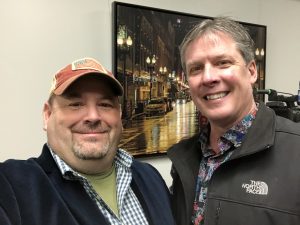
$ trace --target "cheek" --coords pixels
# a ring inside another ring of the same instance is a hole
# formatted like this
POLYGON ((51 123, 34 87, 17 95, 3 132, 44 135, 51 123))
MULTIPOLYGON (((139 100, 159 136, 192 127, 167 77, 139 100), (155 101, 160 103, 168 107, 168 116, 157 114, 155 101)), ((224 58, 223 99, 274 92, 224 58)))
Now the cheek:
POLYGON ((223 80, 227 80, 235 82, 240 79, 241 79, 241 73, 243 72, 239 72, 235 67, 231 67, 226 69, 221 70, 219 74, 220 74, 220 78, 223 80))
POLYGON ((70 129, 74 123, 75 119, 72 115, 65 116, 61 115, 58 115, 54 114, 49 118, 48 125, 48 131, 54 136, 64 136, 68 134, 70 129))
POLYGON ((189 90, 191 97, 196 106, 199 108, 201 103, 202 98, 201 95, 202 90, 201 83, 200 79, 198 79, 192 78, 188 80, 189 90))
POLYGON ((199 90, 201 84, 199 83, 201 82, 199 78, 197 77, 192 77, 188 78, 188 86, 189 84, 191 94, 196 91, 199 90))
POLYGON ((118 117, 111 118, 113 119, 111 120, 114 127, 119 128, 117 129, 121 129, 123 125, 122 126, 122 121, 120 117, 119 118, 119 114, 118 117))
POLYGON ((120 111, 115 111, 117 112, 113 112, 102 114, 101 116, 101 120, 106 123, 112 127, 118 127, 122 126, 121 113, 120 111))
POLYGON ((204 91, 203 88, 202 84, 201 79, 200 77, 192 77, 188 79, 189 91, 192 98, 192 99, 197 106, 198 102, 202 100, 203 92, 204 91))
POLYGON ((228 69, 223 71, 222 76, 221 78, 224 83, 225 84, 226 84, 228 88, 235 89, 239 87, 243 86, 248 82, 246 79, 245 73, 244 75, 243 72, 234 70, 232 69, 228 69))

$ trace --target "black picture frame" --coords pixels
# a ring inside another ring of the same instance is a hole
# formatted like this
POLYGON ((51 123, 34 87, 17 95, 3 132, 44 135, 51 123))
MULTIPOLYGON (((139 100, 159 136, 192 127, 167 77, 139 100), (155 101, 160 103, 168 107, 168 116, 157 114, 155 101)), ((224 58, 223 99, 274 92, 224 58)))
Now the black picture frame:
MULTIPOLYGON (((193 26, 202 20, 212 18, 207 16, 198 15, 120 2, 114 1, 112 6, 113 36, 112 43, 113 41, 113 72, 124 88, 124 95, 121 99, 122 111, 122 117, 124 126, 124 130, 120 146, 136 157, 155 156, 164 155, 169 147, 183 138, 187 138, 197 133, 202 120, 199 114, 186 126, 193 126, 188 128, 189 132, 185 132, 174 138, 178 134, 167 132, 157 128, 156 125, 160 128, 171 124, 171 119, 167 122, 163 124, 165 115, 150 117, 145 117, 145 111, 148 106, 149 100, 155 98, 163 98, 166 104, 167 114, 174 106, 174 102, 181 99, 189 100, 188 88, 186 79, 182 71, 178 47, 186 34, 193 26), (160 122, 154 126, 156 120, 160 122)), ((255 88, 260 89, 265 89, 266 36, 267 34, 267 27, 263 25, 239 22, 248 28, 250 34, 254 40, 256 49, 255 53, 257 62, 258 78, 255 88)), ((264 96, 255 96, 257 101, 264 101, 264 96)), ((183 126, 180 130, 186 130, 183 126)))

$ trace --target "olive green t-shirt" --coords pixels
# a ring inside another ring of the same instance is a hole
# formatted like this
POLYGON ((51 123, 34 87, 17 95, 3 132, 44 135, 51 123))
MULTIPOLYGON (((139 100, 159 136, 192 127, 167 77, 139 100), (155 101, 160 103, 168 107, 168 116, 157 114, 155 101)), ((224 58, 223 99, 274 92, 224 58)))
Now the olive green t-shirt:
POLYGON ((116 183, 116 170, 114 165, 113 165, 110 170, 100 174, 92 175, 83 174, 93 187, 96 192, 115 214, 117 216, 119 216, 118 204, 117 204, 116 183))

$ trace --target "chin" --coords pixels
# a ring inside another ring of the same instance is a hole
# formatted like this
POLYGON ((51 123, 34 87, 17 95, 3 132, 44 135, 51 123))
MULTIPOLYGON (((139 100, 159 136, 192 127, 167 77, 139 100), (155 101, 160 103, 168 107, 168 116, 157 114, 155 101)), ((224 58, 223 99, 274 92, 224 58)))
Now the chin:
POLYGON ((87 153, 77 152, 75 151, 74 153, 77 158, 83 160, 99 160, 105 158, 108 152, 97 152, 87 153))
MULTIPOLYGON (((233 111, 224 110, 220 110, 216 109, 214 110, 210 111, 212 112, 207 112, 206 116, 209 120, 210 121, 224 121, 228 120, 228 119, 233 117, 234 113, 233 111)), ((204 113, 203 115, 205 115, 204 113)))
POLYGON ((97 160, 105 158, 106 155, 108 154, 109 150, 108 146, 102 146, 98 144, 90 146, 92 145, 87 146, 81 145, 74 146, 73 151, 74 155, 79 159, 84 160, 97 160))

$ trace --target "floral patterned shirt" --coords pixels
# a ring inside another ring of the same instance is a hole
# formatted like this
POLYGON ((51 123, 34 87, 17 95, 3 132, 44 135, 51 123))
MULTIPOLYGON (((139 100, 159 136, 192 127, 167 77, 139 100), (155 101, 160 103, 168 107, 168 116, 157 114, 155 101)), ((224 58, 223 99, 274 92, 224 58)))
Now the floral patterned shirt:
POLYGON ((194 225, 200 225, 204 224, 204 214, 208 184, 214 172, 220 165, 228 160, 236 148, 241 145, 242 141, 246 134, 248 129, 251 125, 256 116, 257 108, 255 108, 251 113, 244 117, 240 122, 235 125, 230 129, 222 136, 220 138, 218 142, 218 146, 220 151, 216 154, 209 146, 209 140, 210 128, 209 124, 205 127, 201 129, 199 139, 201 146, 203 157, 200 164, 196 186, 196 193, 194 202, 193 209, 192 221, 194 225))

